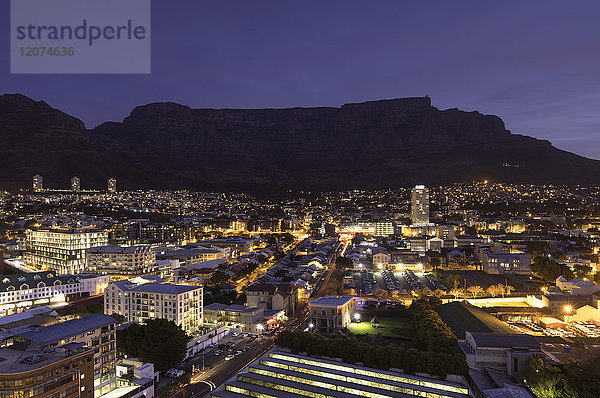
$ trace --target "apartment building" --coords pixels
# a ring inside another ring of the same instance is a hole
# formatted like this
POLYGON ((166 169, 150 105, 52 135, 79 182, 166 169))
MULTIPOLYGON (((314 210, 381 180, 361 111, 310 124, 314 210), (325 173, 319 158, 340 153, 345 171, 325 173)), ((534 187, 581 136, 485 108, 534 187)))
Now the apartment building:
POLYGON ((85 270, 86 264, 86 252, 89 248, 97 246, 104 246, 108 244, 108 232, 93 228, 52 228, 46 229, 26 230, 26 246, 25 259, 27 263, 37 268, 45 270, 51 270, 61 274, 72 274, 81 273, 85 270))
POLYGON ((203 319, 203 286, 195 286, 181 285, 166 283, 149 283, 137 284, 127 279, 109 284, 105 290, 104 299, 104 313, 109 314, 115 313, 125 317, 128 322, 135 321, 141 323, 148 319, 162 318, 173 321, 189 334, 195 333, 202 325, 203 319))
POLYGON ((34 192, 39 192, 43 191, 43 177, 40 175, 34 175, 33 178, 32 187, 34 192))
POLYGON ((119 275, 142 275, 153 271, 156 264, 156 255, 150 245, 141 245, 125 247, 111 245, 105 246, 93 247, 87 250, 87 266, 88 270, 102 274, 119 275))
POLYGON ((391 221, 379 221, 381 222, 376 222, 375 227, 375 236, 386 237, 395 233, 395 226, 393 222, 391 221))
POLYGON ((117 190, 117 180, 114 178, 109 178, 107 184, 107 188, 108 192, 113 193, 115 193, 117 190))
MULTIPOLYGON (((77 391, 83 397, 90 397, 99 396, 113 390, 116 386, 116 319, 103 314, 92 314, 81 318, 38 328, 31 328, 11 334, 11 337, 7 339, 13 350, 21 349, 23 357, 31 358, 30 362, 42 365, 46 360, 46 355, 50 358, 62 353, 62 359, 67 355, 79 354, 76 365, 71 361, 69 368, 63 367, 65 371, 59 378, 64 383, 70 384, 72 380, 61 376, 68 373, 71 377, 76 373, 73 371, 89 363, 91 367, 91 371, 87 368, 80 371, 75 381, 81 381, 84 388, 77 391), (85 357, 85 363, 80 362, 85 357)), ((58 397, 63 395, 54 395, 49 391, 47 396, 58 397)), ((4 366, 4 362, 0 362, 0 369, 4 366)), ((39 396, 35 394, 18 396, 39 396)), ((24 365, 22 360, 17 367, 24 365)), ((80 395, 72 393, 75 397, 80 395)), ((49 379, 47 383, 53 383, 49 379)))
POLYGON ((3 360, 0 363, 0 397, 25 397, 48 398, 54 397, 71 398, 94 398, 94 350, 90 347, 81 347, 75 344, 69 343, 48 347, 47 345, 39 346, 36 342, 18 335, 14 335, 1 341, 0 356, 3 360))
POLYGON ((227 256, 228 249, 204 248, 194 248, 192 249, 181 249, 165 253, 158 254, 156 258, 164 260, 171 260, 169 259, 178 260, 183 265, 188 265, 200 262, 224 258, 228 257, 227 256))
POLYGON ((71 190, 75 192, 79 192, 81 189, 81 185, 80 178, 75 176, 71 178, 71 190))

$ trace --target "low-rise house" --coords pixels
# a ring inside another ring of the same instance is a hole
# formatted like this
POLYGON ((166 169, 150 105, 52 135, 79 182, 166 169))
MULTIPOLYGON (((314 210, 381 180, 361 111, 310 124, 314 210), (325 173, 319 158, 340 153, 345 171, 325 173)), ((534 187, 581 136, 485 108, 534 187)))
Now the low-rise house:
POLYGON ((284 310, 288 316, 294 315, 298 300, 298 287, 288 284, 264 284, 260 283, 249 286, 246 290, 247 304, 248 307, 259 307, 268 310, 284 310))
POLYGON ((205 324, 212 326, 217 325, 223 325, 241 329, 243 332, 256 334, 262 332, 264 317, 264 308, 251 307, 240 305, 228 305, 220 303, 214 303, 204 307, 204 318, 205 324))
POLYGON ((325 296, 309 303, 310 313, 310 323, 317 329, 326 333, 331 333, 337 330, 345 328, 351 323, 356 311, 356 303, 353 297, 349 296, 325 296))

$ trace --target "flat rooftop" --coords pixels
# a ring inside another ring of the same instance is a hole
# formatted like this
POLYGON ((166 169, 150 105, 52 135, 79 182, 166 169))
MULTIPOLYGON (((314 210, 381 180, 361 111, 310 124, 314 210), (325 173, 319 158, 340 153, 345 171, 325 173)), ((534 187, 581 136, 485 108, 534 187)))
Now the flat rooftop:
POLYGON ((385 398, 398 397, 431 396, 442 398, 468 398, 469 388, 465 383, 446 381, 425 377, 411 375, 392 370, 380 370, 329 359, 299 355, 276 349, 264 354, 246 368, 244 373, 238 373, 237 378, 229 380, 223 386, 212 392, 212 397, 228 398, 254 396, 265 396, 285 398, 307 397, 355 398, 368 396, 385 398))
POLYGON ((83 348, 70 355, 66 354, 64 350, 58 349, 51 350, 37 349, 33 350, 31 347, 24 351, 8 348, 0 348, 0 373, 5 375, 32 371, 38 369, 48 366, 73 356, 86 352, 93 352, 92 349, 83 348), (31 359, 29 363, 24 360, 31 359))
POLYGON ((310 305, 327 306, 342 306, 346 304, 355 298, 351 296, 325 296, 318 299, 309 303, 310 305))

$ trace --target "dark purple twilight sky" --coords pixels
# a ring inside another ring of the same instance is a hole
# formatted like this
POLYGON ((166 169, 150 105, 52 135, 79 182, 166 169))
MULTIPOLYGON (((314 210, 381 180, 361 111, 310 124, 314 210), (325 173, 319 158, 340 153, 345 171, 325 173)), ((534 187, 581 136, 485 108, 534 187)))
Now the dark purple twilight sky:
POLYGON ((600 160, 600 1, 588 1, 454 1, 220 1, 153 0, 152 5, 152 73, 148 75, 10 75, 9 70, 9 1, 0 2, 0 24, 6 32, 0 36, 0 93, 20 92, 82 119, 89 128, 107 120, 121 120, 136 105, 160 101, 174 101, 194 107, 245 107, 338 106, 344 103, 387 98, 430 95, 434 105, 441 109, 455 107, 500 115, 511 131, 551 140, 557 147, 600 160))

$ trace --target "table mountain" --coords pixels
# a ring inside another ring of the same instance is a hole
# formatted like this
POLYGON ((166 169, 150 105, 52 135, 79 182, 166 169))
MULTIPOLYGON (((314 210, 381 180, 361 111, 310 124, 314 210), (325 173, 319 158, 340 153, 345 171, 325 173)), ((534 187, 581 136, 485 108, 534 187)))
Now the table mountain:
POLYGON ((121 122, 107 122, 87 131, 78 119, 21 95, 0 95, 1 184, 8 187, 28 187, 32 174, 41 173, 49 186, 67 185, 70 175, 81 176, 83 186, 103 188, 109 176, 117 177, 120 188, 180 188, 274 192, 289 188, 319 190, 392 187, 417 183, 433 184, 486 179, 508 182, 553 183, 600 183, 600 162, 554 148, 549 142, 511 133, 499 117, 454 109, 440 110, 432 106, 429 97, 394 99, 343 105, 339 108, 239 109, 194 109, 174 103, 155 103, 137 107, 121 122))

